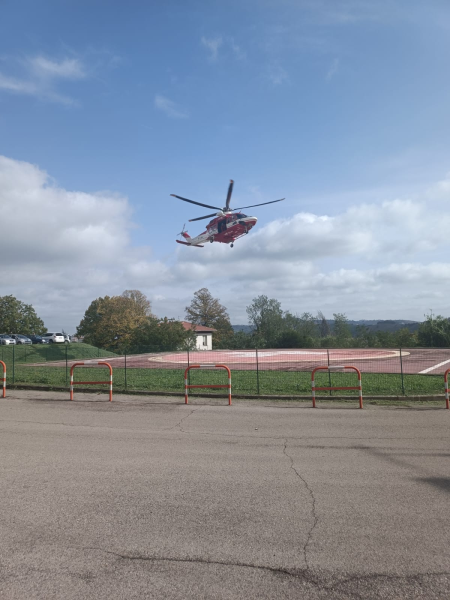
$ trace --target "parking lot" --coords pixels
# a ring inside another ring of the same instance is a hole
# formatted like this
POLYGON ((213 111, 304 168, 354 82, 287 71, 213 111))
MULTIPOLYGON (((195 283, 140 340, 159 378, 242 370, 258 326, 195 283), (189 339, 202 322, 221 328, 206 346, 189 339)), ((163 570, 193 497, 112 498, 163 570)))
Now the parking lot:
POLYGON ((8 599, 153 598, 272 599, 276 598, 347 599, 449 598, 450 594, 450 555, 448 515, 450 487, 450 412, 440 407, 391 408, 322 404, 315 410, 307 403, 236 401, 230 408, 224 399, 194 400, 187 407, 177 398, 118 396, 109 404, 106 394, 77 394, 71 403, 66 393, 9 390, 0 405, 0 454, 1 484, 0 596, 8 599))

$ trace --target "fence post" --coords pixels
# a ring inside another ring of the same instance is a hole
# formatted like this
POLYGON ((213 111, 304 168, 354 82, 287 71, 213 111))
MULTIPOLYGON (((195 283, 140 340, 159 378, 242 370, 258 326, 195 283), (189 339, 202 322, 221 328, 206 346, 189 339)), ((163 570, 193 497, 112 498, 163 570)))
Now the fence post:
POLYGON ((402 361, 402 348, 400 348, 400 362, 401 374, 401 378, 402 394, 405 395, 404 380, 403 368, 402 361))
POLYGON ((257 384, 257 395, 260 395, 260 391, 259 372, 259 363, 258 350, 259 349, 255 348, 256 356, 256 366, 257 384))
POLYGON ((124 356, 124 371, 125 385, 125 389, 127 389, 127 355, 125 351, 124 356))
MULTIPOLYGON (((327 347, 327 365, 329 368, 330 364, 329 349, 327 347)), ((331 389, 331 373, 330 369, 328 369, 329 386, 331 389)), ((330 389, 329 394, 331 396, 332 396, 332 392, 330 389)))
POLYGON ((15 382, 15 343, 13 346, 13 363, 12 368, 13 366, 12 381, 13 385, 15 382))
POLYGON ((67 387, 68 381, 68 344, 66 344, 65 347, 65 356, 66 370, 66 374, 65 383, 67 387))
MULTIPOLYGON (((190 359, 189 346, 187 349, 187 361, 188 369, 190 366, 190 359)), ((188 370, 188 383, 190 386, 190 370, 188 370)))

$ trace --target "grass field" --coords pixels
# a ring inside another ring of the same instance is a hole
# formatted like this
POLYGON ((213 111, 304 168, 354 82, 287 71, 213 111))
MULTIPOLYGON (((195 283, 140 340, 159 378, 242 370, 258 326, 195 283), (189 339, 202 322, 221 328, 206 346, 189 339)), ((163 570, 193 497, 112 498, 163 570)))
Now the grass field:
POLYGON ((10 346, 0 346, 0 359, 6 363, 7 368, 12 366, 14 360, 15 365, 34 363, 62 361, 69 361, 85 359, 92 359, 100 357, 114 357, 118 355, 111 352, 83 343, 74 343, 70 344, 41 344, 10 346))
MULTIPOLYGON (((237 371, 232 371, 232 389, 234 394, 269 395, 311 395, 311 374, 306 372, 260 371, 237 371)), ((403 388, 401 375, 367 373, 362 376, 363 395, 414 395, 443 394, 444 390, 443 376, 433 375, 404 375, 403 388)), ((154 369, 114 368, 114 389, 129 390, 180 392, 184 391, 184 369, 154 369)), ((70 370, 63 367, 47 367, 31 366, 15 363, 14 382, 59 387, 68 385, 70 370)), ((190 373, 190 383, 194 385, 211 384, 227 384, 227 377, 225 371, 203 371, 197 370, 190 373)), ((77 368, 74 377, 75 381, 95 381, 108 379, 108 369, 100 368, 77 368)), ((357 386, 357 379, 354 374, 340 373, 331 373, 330 377, 332 386, 357 386)), ((329 386, 328 373, 317 373, 316 378, 316 388, 329 386)), ((198 391, 226 395, 226 389, 212 390, 205 389, 198 391)), ((358 395, 357 390, 353 391, 334 392, 335 395, 358 395)), ((12 383, 12 374, 8 372, 8 381, 12 383)), ((190 391, 190 395, 196 395, 196 389, 190 391)), ((329 392, 318 392, 318 395, 325 395, 329 392)))

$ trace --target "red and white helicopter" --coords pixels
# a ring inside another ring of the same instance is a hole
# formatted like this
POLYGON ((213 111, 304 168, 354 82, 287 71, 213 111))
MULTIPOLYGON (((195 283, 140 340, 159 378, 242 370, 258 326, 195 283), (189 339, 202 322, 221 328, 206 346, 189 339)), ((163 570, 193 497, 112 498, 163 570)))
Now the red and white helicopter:
POLYGON ((234 181, 230 180, 225 207, 221 208, 205 204, 172 194, 171 196, 190 203, 220 211, 208 215, 189 220, 189 222, 215 217, 206 227, 205 231, 192 239, 184 228, 180 234, 186 241, 175 240, 179 243, 189 246, 202 247, 205 242, 216 242, 229 244, 233 248, 235 240, 247 234, 256 224, 258 218, 238 212, 244 209, 273 203, 282 201, 282 199, 234 209, 230 208, 230 201, 233 189, 234 181))

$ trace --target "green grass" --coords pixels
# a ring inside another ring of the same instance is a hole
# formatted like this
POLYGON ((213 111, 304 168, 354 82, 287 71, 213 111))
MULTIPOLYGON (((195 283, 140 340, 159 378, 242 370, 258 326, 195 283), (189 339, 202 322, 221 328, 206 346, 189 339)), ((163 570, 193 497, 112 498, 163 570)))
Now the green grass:
POLYGON ((48 362, 61 361, 65 361, 67 352, 67 360, 71 361, 76 360, 97 358, 98 357, 113 357, 117 354, 83 343, 72 343, 70 344, 41 344, 10 346, 0 346, 0 359, 4 361, 8 369, 12 367, 14 357, 15 366, 24 364, 48 362))
MULTIPOLYGON (((309 372, 260 371, 258 377, 256 371, 237 371, 232 371, 232 391, 236 394, 284 395, 288 396, 303 395, 309 396, 311 392, 311 376, 309 372)), ((114 368, 114 389, 151 391, 184 392, 184 369, 143 369, 127 368, 125 385, 125 368, 114 368)), ((69 370, 64 367, 48 367, 30 366, 16 363, 14 375, 15 383, 21 383, 59 387, 69 385, 69 370)), ((403 394, 401 376, 394 374, 370 374, 362 374, 363 396, 379 395, 398 396, 403 394)), ((404 375, 404 391, 406 396, 417 395, 444 394, 443 375, 404 375)), ((227 384, 227 376, 225 371, 201 370, 191 370, 190 375, 190 383, 194 385, 211 384, 227 384)), ((79 368, 75 369, 74 379, 80 381, 108 380, 108 368, 79 368)), ((343 373, 331 373, 332 386, 357 386, 356 375, 343 373)), ((316 378, 316 387, 325 387, 329 385, 328 373, 317 373, 316 378)), ((211 390, 201 389, 197 391, 193 389, 189 394, 206 393, 228 394, 226 389, 211 390)), ((358 395, 357 389, 339 392, 334 392, 333 395, 358 395)), ((8 370, 8 382, 12 383, 12 372, 8 370)), ((326 395, 330 392, 317 392, 318 395, 326 395)), ((83 353, 83 359, 88 357, 83 353)))

